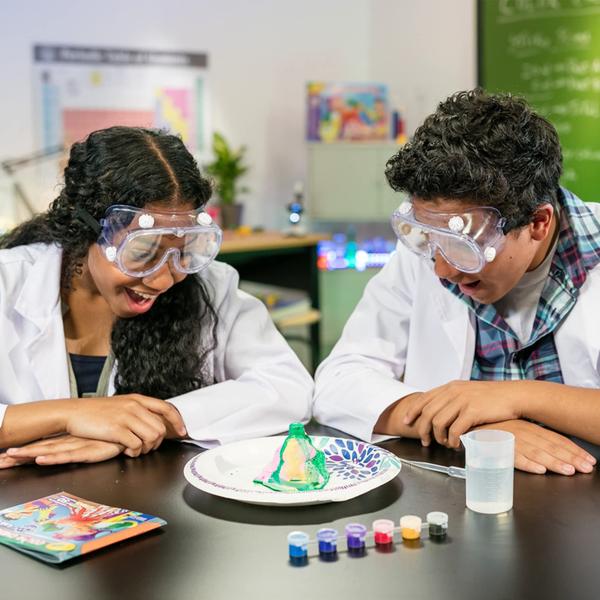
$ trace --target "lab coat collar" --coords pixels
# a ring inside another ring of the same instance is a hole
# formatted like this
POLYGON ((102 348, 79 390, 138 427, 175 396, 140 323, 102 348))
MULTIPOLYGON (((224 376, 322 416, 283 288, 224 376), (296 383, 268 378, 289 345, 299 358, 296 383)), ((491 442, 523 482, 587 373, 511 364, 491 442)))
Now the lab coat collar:
POLYGON ((60 312, 60 287, 62 256, 62 249, 55 245, 39 245, 39 256, 30 270, 15 304, 15 311, 28 321, 34 324, 40 332, 44 330, 49 320, 56 312, 60 312))

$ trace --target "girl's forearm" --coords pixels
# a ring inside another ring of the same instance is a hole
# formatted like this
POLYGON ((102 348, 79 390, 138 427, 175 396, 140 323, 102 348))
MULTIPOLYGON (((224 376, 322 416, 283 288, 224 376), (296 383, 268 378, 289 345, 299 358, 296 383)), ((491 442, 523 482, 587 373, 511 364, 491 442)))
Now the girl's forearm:
POLYGON ((61 399, 57 400, 48 400, 7 406, 0 431, 0 448, 6 448, 17 446, 49 436, 65 432, 66 422, 66 415, 72 399, 61 399))

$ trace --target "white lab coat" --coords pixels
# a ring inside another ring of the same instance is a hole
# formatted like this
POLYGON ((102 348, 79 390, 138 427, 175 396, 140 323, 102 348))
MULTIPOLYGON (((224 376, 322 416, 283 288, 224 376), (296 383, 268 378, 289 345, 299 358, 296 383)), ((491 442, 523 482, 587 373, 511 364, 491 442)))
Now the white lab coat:
MULTIPOLYGON (((411 393, 428 390, 454 380, 469 380, 474 357, 476 329, 474 316, 463 302, 442 286, 430 264, 398 243, 397 249, 386 266, 368 283, 362 298, 345 326, 342 336, 330 355, 320 366, 316 374, 314 417, 320 422, 349 433, 361 439, 376 442, 387 437, 373 434, 373 428, 383 411, 399 399, 411 393)), ((555 341, 565 385, 600 388, 600 265, 589 273, 574 307, 555 333, 555 341)), ((600 212, 600 205, 590 205, 597 217, 600 212)))
MULTIPOLYGON (((288 430, 289 422, 309 420, 313 385, 312 379, 275 327, 261 302, 238 289, 238 273, 227 264, 215 262, 201 275, 207 283, 219 317, 218 344, 209 361, 217 384, 176 397, 169 400, 181 413, 190 438, 200 445, 207 447, 240 439, 268 435, 288 430)), ((62 250, 55 246, 34 244, 0 251, 0 424, 8 405, 50 399, 66 398, 70 396, 67 357, 59 292, 62 250)), ((109 388, 109 395, 114 394, 114 371, 109 388)))

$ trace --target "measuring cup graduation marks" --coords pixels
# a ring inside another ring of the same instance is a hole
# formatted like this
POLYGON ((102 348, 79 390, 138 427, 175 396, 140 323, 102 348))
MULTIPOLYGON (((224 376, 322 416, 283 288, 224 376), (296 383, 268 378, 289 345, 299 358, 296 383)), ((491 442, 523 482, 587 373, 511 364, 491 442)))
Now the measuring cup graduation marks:
POLYGON ((465 448, 466 454, 466 506, 477 513, 496 514, 510 510, 513 505, 514 453, 514 434, 505 431, 484 429, 470 432, 460 437, 465 448))

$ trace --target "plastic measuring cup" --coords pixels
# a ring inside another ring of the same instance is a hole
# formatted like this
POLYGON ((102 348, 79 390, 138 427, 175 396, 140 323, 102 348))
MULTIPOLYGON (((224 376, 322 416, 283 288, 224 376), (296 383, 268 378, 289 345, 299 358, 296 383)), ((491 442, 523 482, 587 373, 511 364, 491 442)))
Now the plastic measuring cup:
POLYGON ((514 453, 514 434, 505 431, 484 429, 469 432, 460 437, 466 451, 466 506, 477 513, 496 514, 510 510, 513 505, 514 453))

